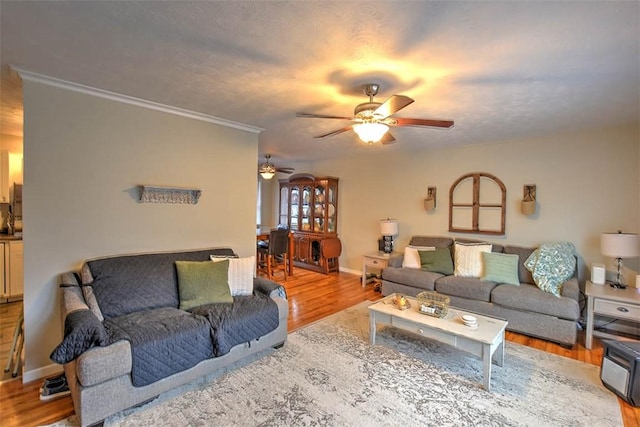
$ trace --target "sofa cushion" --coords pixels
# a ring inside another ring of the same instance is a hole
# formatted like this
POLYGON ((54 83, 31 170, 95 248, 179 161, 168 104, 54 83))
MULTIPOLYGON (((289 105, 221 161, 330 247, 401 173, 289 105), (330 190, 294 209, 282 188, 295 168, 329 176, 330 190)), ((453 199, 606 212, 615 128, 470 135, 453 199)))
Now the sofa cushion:
POLYGON ((448 237, 419 236, 413 236, 408 244, 412 246, 417 246, 441 248, 450 248, 453 243, 453 239, 448 237))
POLYGON ((492 281, 496 283, 504 283, 518 286, 520 284, 518 274, 518 269, 519 259, 518 255, 510 254, 487 252, 482 253, 483 263, 483 271, 482 280, 492 281))
POLYGON ((491 291, 496 285, 496 283, 488 281, 483 281, 478 278, 474 278, 451 276, 446 276, 438 279, 435 284, 435 291, 452 296, 488 302, 491 300, 491 291))
POLYGON ((436 279, 443 277, 443 275, 439 273, 418 269, 388 267, 382 270, 382 277, 384 280, 425 290, 434 291, 434 284, 436 279))
POLYGON ((484 252, 491 252, 492 246, 491 244, 471 244, 455 242, 454 245, 454 275, 461 277, 472 277, 479 278, 482 274, 483 263, 481 254, 484 252))
POLYGON ((228 283, 228 278, 229 260, 225 259, 218 262, 206 261, 175 261, 178 276, 180 303, 179 309, 185 310, 202 305, 218 303, 232 303, 233 301, 228 283))
POLYGON ((518 270, 518 274, 520 283, 524 283, 535 284, 531 273, 524 265, 524 263, 535 249, 536 248, 530 248, 515 246, 504 246, 504 253, 509 254, 514 254, 519 256, 518 270))
MULTIPOLYGON (((256 271, 256 261, 255 256, 241 258, 235 257, 228 258, 229 263, 228 272, 228 282, 231 293, 232 296, 243 295, 253 295, 253 281, 256 271)), ((213 256, 212 254, 211 259, 214 262, 219 262, 225 259, 218 256, 213 256)))
POLYGON ((88 261, 82 271, 83 293, 92 297, 87 299, 87 303, 98 319, 114 317, 137 311, 162 307, 172 307, 177 308, 179 304, 179 298, 176 269, 174 264, 176 260, 195 261, 203 261, 210 260, 210 255, 233 255, 233 251, 229 248, 211 248, 202 250, 118 256, 98 259, 88 261))
POLYGON ((541 290, 551 293, 557 297, 561 297, 561 287, 564 282, 573 276, 576 266, 575 248, 573 244, 569 242, 552 242, 543 244, 531 254, 524 264, 531 272, 535 283, 541 290))
POLYGON ((519 310, 549 315, 564 319, 573 320, 577 320, 580 315, 579 306, 577 300, 567 297, 556 298, 553 294, 542 291, 535 285, 523 283, 519 286, 503 285, 499 285, 494 288, 491 294, 491 301, 495 304, 519 310))
POLYGON ((253 341, 276 329, 279 324, 279 311, 276 302, 271 298, 263 294, 258 294, 249 296, 242 295, 234 298, 233 304, 214 304, 199 306, 189 310, 194 314, 206 318, 210 324, 213 341, 213 353, 216 358, 227 353, 236 345, 253 341))
POLYGON ((410 246, 405 247, 403 260, 402 263, 402 267, 407 268, 421 268, 421 262, 420 258, 419 251, 431 251, 435 250, 435 247, 417 246, 410 246))
POLYGON ((435 248, 431 251, 418 251, 421 263, 421 269, 432 272, 448 275, 453 274, 453 263, 451 258, 451 254, 448 248, 435 248))
POLYGON ((132 364, 131 376, 133 385, 137 387, 147 385, 192 367, 201 361, 213 357, 213 344, 210 323, 204 318, 176 308, 160 308, 156 309, 137 312, 106 320, 105 325, 115 340, 122 339, 127 340, 131 344, 132 364))
POLYGON ((502 253, 504 249, 502 245, 485 241, 481 240, 464 238, 456 238, 455 242, 466 244, 491 244, 492 246, 492 252, 502 253))

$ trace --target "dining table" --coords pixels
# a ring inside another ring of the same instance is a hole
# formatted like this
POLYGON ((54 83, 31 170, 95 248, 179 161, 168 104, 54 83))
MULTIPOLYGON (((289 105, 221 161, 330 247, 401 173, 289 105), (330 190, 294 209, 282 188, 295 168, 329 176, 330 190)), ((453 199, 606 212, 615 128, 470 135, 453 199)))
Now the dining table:
MULTIPOLYGON (((293 262, 294 244, 294 240, 293 233, 289 231, 288 235, 288 239, 289 243, 287 253, 287 272, 289 276, 293 276, 293 262)), ((270 233, 273 228, 257 228, 256 233, 257 241, 269 241, 270 233)))

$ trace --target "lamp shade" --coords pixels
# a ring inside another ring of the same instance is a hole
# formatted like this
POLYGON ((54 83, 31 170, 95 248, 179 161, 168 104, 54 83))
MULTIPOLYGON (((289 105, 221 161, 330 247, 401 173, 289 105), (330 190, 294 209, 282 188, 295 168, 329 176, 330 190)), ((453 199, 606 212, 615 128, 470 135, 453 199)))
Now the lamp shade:
POLYGON ((640 239, 638 234, 626 233, 616 232, 618 233, 601 233, 601 253, 605 256, 615 258, 631 258, 640 256, 640 239))
POLYGON ((397 236, 399 232, 398 223, 396 220, 390 219, 380 220, 380 231, 381 235, 386 236, 397 236))
POLYGON ((363 123, 359 124, 353 125, 353 130, 357 133, 359 137, 363 142, 372 143, 379 142, 388 130, 389 128, 386 124, 380 123, 363 123))
POLYGON ((262 177, 264 179, 268 180, 274 177, 275 173, 274 172, 266 171, 265 172, 261 172, 260 174, 262 177))

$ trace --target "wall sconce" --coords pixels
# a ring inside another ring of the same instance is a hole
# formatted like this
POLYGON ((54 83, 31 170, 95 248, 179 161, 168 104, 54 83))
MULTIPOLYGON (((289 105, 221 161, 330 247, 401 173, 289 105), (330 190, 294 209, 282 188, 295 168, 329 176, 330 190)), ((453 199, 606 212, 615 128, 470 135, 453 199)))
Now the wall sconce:
POLYGON ((521 202, 521 212, 525 215, 529 216, 535 213, 536 207, 536 185, 524 185, 523 190, 523 199, 521 202))
POLYGON ((427 196, 428 197, 424 199, 424 209, 428 212, 434 210, 436 206, 436 187, 428 187, 427 196))

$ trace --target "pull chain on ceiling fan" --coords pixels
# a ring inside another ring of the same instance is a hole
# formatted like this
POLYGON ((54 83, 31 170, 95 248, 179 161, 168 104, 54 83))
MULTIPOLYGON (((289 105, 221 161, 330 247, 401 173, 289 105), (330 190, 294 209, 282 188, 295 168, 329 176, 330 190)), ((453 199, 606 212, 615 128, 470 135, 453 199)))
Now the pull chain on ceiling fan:
POLYGON ((369 96, 369 102, 360 104, 355 107, 353 117, 348 117, 296 112, 296 117, 307 118, 317 118, 347 120, 352 121, 353 124, 325 134, 315 136, 315 138, 322 138, 339 134, 351 130, 355 132, 363 142, 371 144, 378 142, 385 144, 395 143, 395 139, 389 132, 389 128, 403 126, 426 127, 449 128, 453 126, 454 122, 449 120, 418 119, 406 118, 395 118, 391 116, 415 101, 405 95, 393 95, 382 103, 374 102, 373 98, 379 92, 379 85, 375 83, 364 84, 364 94, 369 96))

